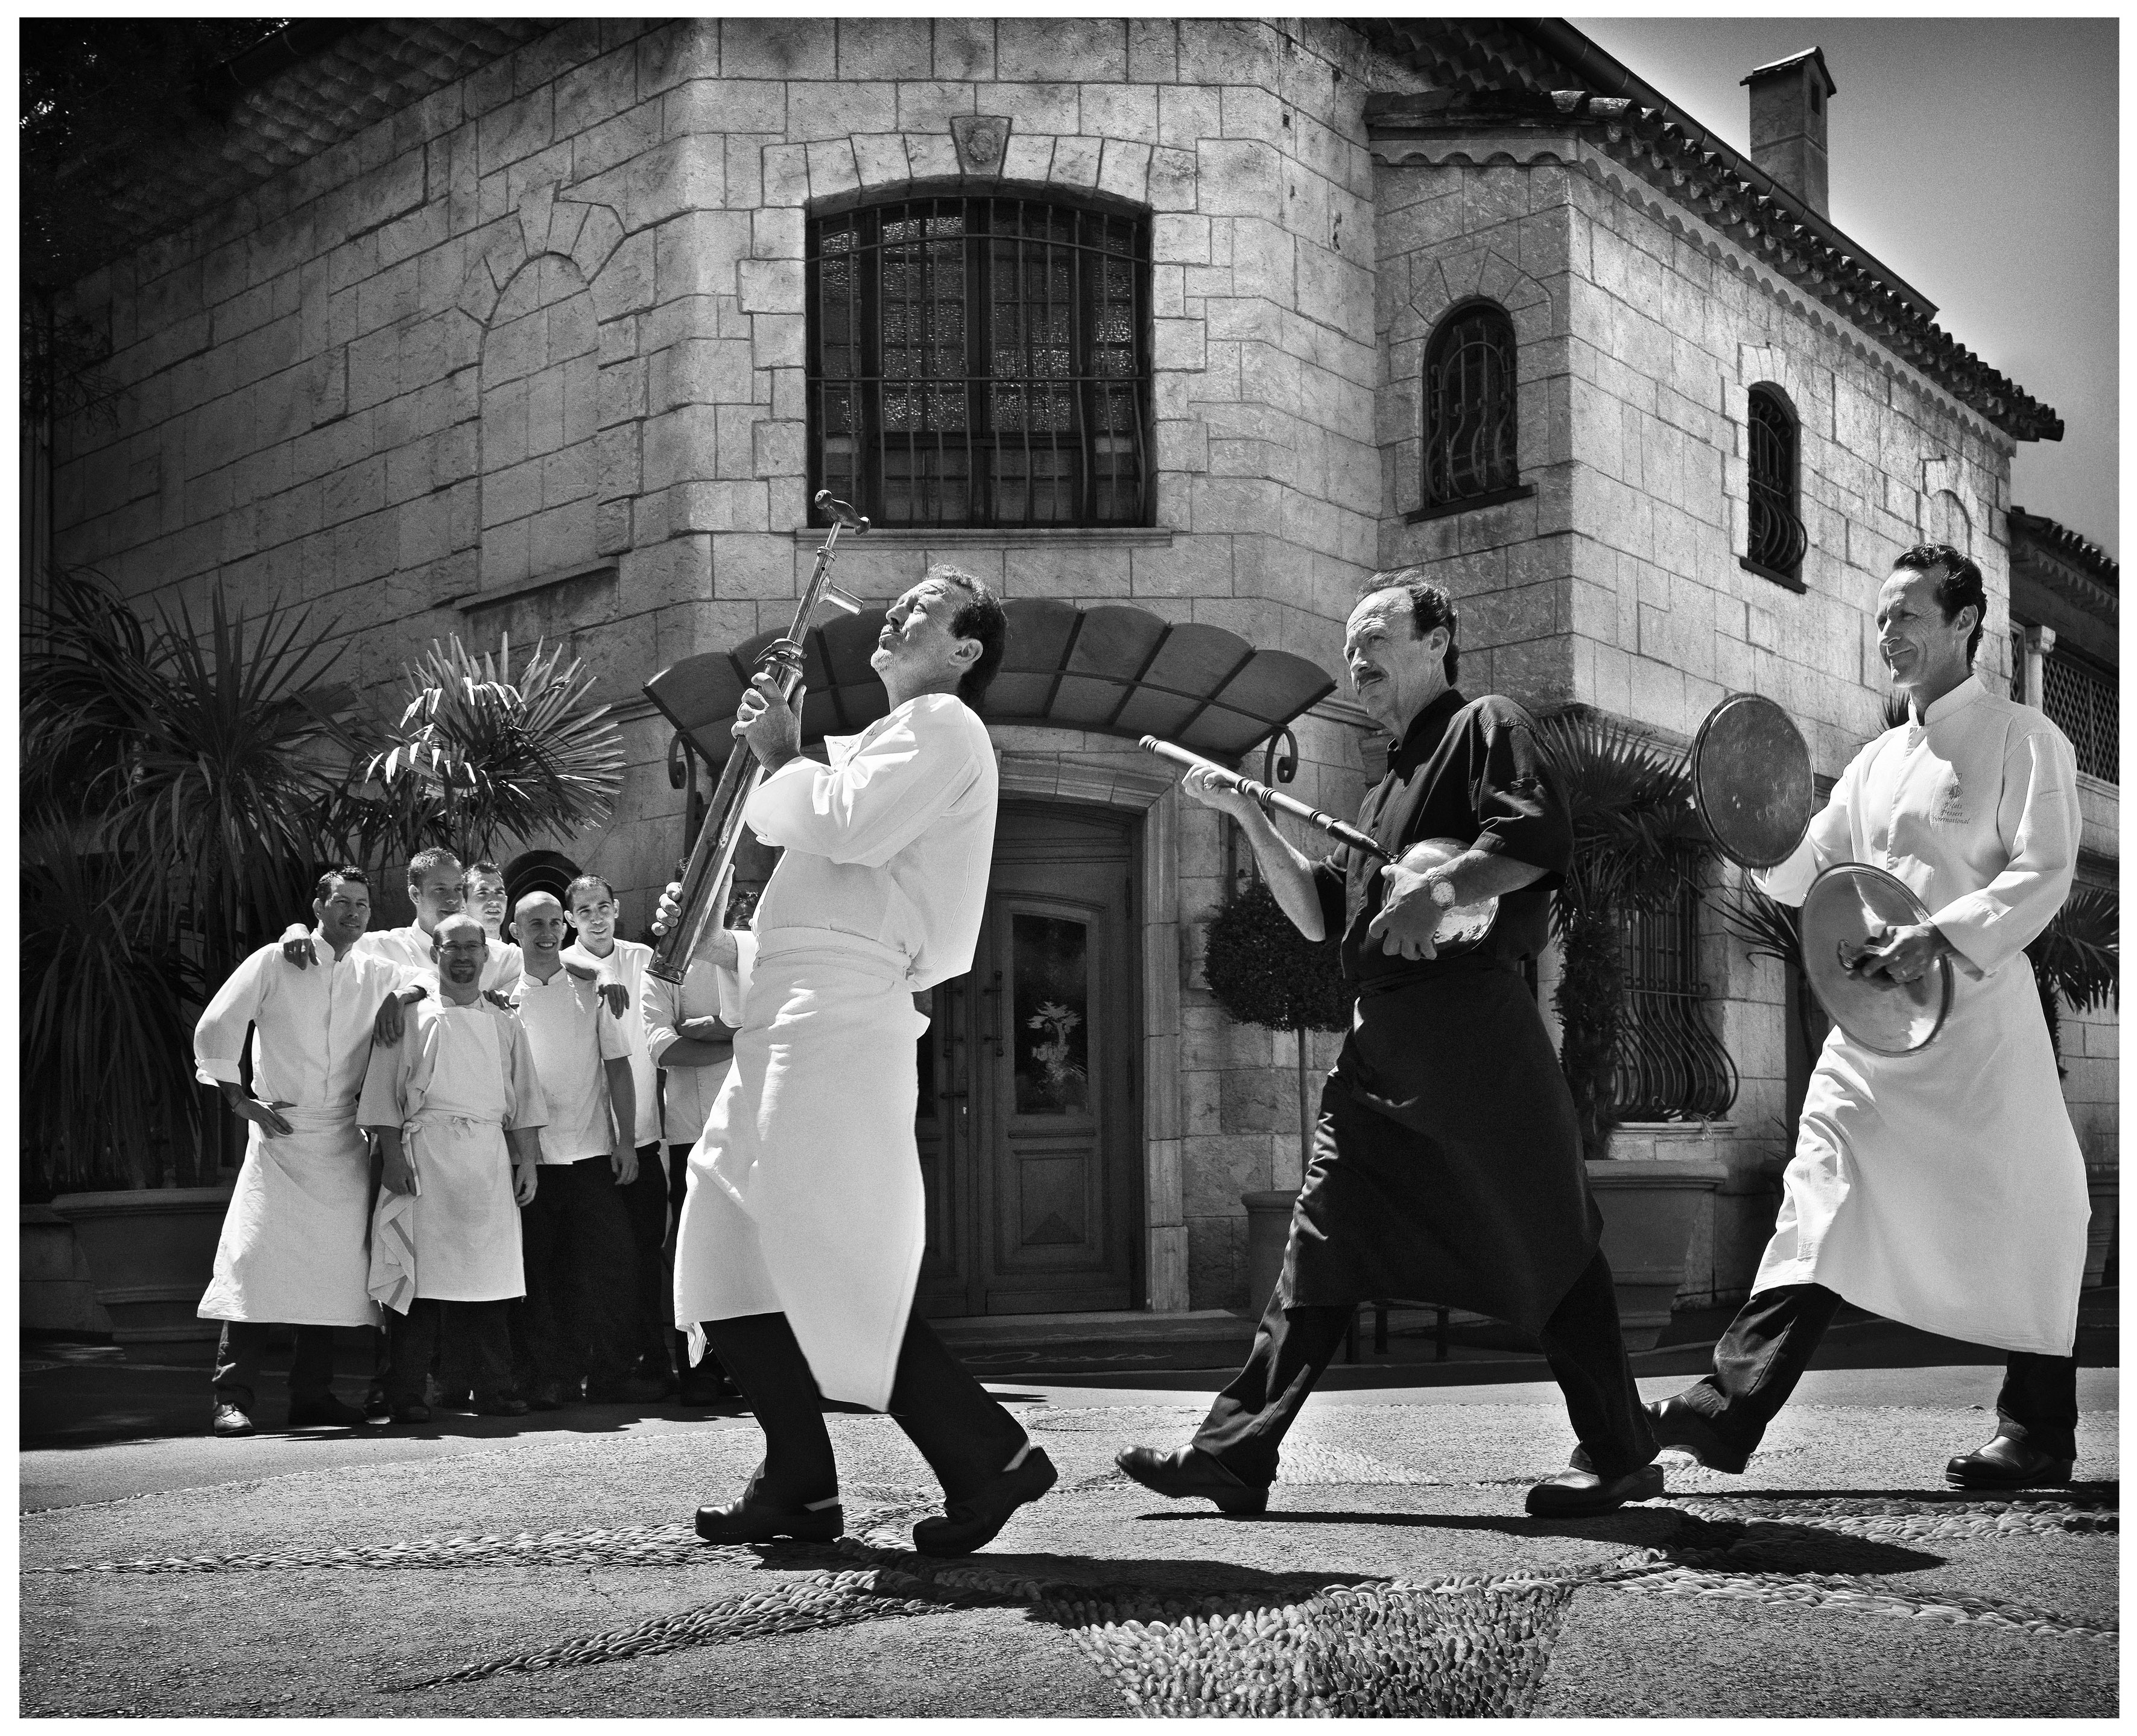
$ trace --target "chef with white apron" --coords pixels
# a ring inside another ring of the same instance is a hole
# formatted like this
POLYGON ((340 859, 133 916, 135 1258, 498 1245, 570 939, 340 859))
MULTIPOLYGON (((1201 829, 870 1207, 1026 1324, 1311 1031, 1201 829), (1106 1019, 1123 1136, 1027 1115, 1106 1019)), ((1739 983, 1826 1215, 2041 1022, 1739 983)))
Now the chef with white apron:
POLYGON ((422 1386, 434 1353, 443 1352, 441 1381, 450 1389, 470 1388, 479 1412, 523 1415, 527 1406, 512 1393, 506 1303, 525 1294, 518 1205, 533 1192, 547 1109, 524 1030, 515 1015, 484 999, 478 988, 484 953, 482 929, 471 917, 449 916, 436 928, 442 992, 406 1009, 407 1027, 399 1044, 374 1051, 357 1115, 360 1123, 378 1132, 387 1161, 372 1232, 368 1292, 389 1311, 387 1390, 395 1422, 427 1422, 422 1386))
POLYGON ((1834 1027, 1809 1081, 1779 1218, 1745 1309, 1717 1346, 1715 1374, 1652 1409, 1662 1438, 1717 1469, 1740 1470, 1842 1300, 1892 1320, 2008 1353, 1997 1440, 1946 1466, 1954 1484, 2004 1487, 2067 1480, 2075 1455, 2075 1331, 2090 1211, 2082 1156, 2061 1094, 2055 1054, 2024 948, 2050 923, 2071 889, 2081 830, 2074 751, 2047 717, 1990 690, 1969 669, 1983 607, 1979 570, 1954 550, 1935 544, 1904 554, 1878 599, 1881 646, 1910 715, 1857 754, 1794 855, 1756 878, 1771 897, 1799 906, 1818 874, 1838 863, 1872 863, 1904 881, 1930 912, 1929 922, 1887 937, 1884 974, 1906 983, 1947 958, 1954 980, 1950 1014, 1932 1043, 1905 1056, 1875 1054, 1834 1027))
POLYGON ((199 1078, 220 1087, 233 1109, 251 1121, 246 1152, 219 1239, 212 1279, 197 1306, 200 1317, 225 1322, 215 1375, 216 1435, 251 1434, 255 1393, 270 1322, 296 1325, 299 1342, 290 1378, 291 1424, 361 1422, 363 1413, 331 1397, 333 1328, 377 1324, 367 1286, 366 1230, 369 1206, 368 1151, 354 1111, 370 1053, 372 1020, 397 985, 393 967, 356 946, 369 915, 368 888, 360 871, 347 868, 321 877, 310 937, 319 966, 299 973, 285 968, 279 943, 253 951, 220 988, 197 1024, 193 1043, 199 1078), (251 1027, 251 1091, 245 1090, 239 1063, 251 1027))
POLYGON ((708 1338, 767 1434, 766 1461, 739 1502, 698 1513, 699 1534, 722 1543, 837 1536, 841 1524, 835 1466, 819 1408, 822 1396, 888 1410, 913 1440, 946 1490, 947 1515, 916 1527, 916 1546, 941 1554, 976 1549, 1054 1480, 1047 1458, 910 1310, 925 1241, 924 1191, 914 1136, 917 1037, 927 1027, 914 995, 969 969, 982 918, 997 806, 998 773, 986 727, 971 708, 998 662, 1004 622, 999 602, 971 576, 938 567, 890 607, 873 660, 891 699, 889 712, 856 737, 826 738, 828 765, 801 756, 799 718, 762 675, 740 705, 734 731, 769 770, 744 813, 758 837, 785 851, 754 913, 757 951, 730 1069, 692 1159, 675 1260, 676 1322, 698 1343, 708 1338))

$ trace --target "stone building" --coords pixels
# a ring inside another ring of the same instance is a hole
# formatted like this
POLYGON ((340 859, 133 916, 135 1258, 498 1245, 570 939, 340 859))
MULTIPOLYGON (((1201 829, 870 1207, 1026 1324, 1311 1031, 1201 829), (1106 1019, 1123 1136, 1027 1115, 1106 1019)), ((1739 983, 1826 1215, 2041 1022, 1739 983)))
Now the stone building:
MULTIPOLYGON (((1292 1039, 1229 1024, 1198 980, 1199 927, 1237 866, 1224 834, 1135 743, 1147 731, 1236 758, 1290 730, 1301 795, 1347 813, 1381 749, 1339 687, 1341 622, 1375 566, 1424 562, 1460 601, 1464 688, 1628 718, 1677 743, 1727 691, 1765 693, 1797 717, 1828 780, 1880 723, 1872 600, 1894 552, 1932 537, 1970 547, 1990 584, 1984 672, 2010 679, 2020 528, 2008 479, 2017 442, 2061 437, 2058 420, 1935 323, 1935 308, 1824 215, 1825 64, 1815 51, 1753 74, 1754 158, 1732 151, 1570 27, 1551 21, 763 19, 319 22, 240 67, 224 133, 110 188, 114 255, 73 298, 110 334, 120 417, 55 430, 51 548, 152 604, 223 585, 339 615, 348 675, 387 684, 432 636, 568 639, 618 710, 630 766, 614 826, 557 845, 616 880, 636 922, 684 845, 675 740, 715 757, 750 642, 784 629, 822 532, 809 503, 828 484, 876 521, 841 548, 840 582, 879 606, 937 557, 980 571, 1011 601, 1012 653, 989 710, 1006 800, 986 938, 972 976, 942 990, 923 1063, 936 1230, 923 1301, 942 1315, 1209 1308, 1246 1304, 1244 1192, 1297 1180, 1292 1039)), ((1650 985, 1714 1034, 1701 1082, 1620 1136, 1640 1175, 1671 1164, 1705 1188, 1682 1296, 1740 1295, 1768 1226, 1789 1127, 1783 975, 1690 909, 1650 985)), ((810 731, 854 728, 877 704, 850 629, 816 638, 810 731)), ((2111 1020, 2086 1024, 2091 1150, 2112 1162, 2111 1020)), ((2112 767, 2091 789, 2096 860, 2115 855, 2112 767)), ((2038 561, 2099 591, 2100 568, 2046 538, 2038 561)), ((2034 625, 2084 640, 2047 603, 2098 619, 2047 581, 2034 625)))

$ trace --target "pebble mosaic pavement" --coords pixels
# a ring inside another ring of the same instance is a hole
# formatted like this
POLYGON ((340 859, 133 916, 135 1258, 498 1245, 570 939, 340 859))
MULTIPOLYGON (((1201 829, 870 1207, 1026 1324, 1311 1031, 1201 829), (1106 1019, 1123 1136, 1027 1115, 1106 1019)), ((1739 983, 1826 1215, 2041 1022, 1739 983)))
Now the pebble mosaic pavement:
MULTIPOLYGON (((845 1464, 847 1536, 835 1545, 712 1549, 681 1523, 629 1523, 618 1510, 567 1526, 461 1530, 379 1541, 376 1506, 345 1485, 393 1479, 387 1471, 340 1477, 341 1506, 319 1490, 318 1541, 290 1544, 266 1495, 301 1476, 148 1498, 25 1518, 25 1610, 55 1590, 161 1575, 331 1574, 508 1570, 637 1570, 684 1585, 718 1567, 721 1592, 621 1626, 545 1634, 544 1643, 489 1650, 435 1634, 366 1686, 377 1712, 419 1715, 438 1690, 538 1672, 631 1667, 640 1658, 891 1621, 952 1622, 992 1609, 1060 1631, 1132 1715, 1518 1715, 1536 1709, 1562 1626, 1575 1599, 1700 1600, 1735 1606, 1789 1606, 1832 1622, 1872 1622, 1974 1629, 2100 1651, 2110 1680, 2119 1640, 2111 1593, 2120 1486, 2097 1482, 2005 1500, 1934 1489, 1821 1492, 1816 1443, 1777 1437, 1750 1479, 1730 1479, 1669 1458, 1670 1495, 1599 1520, 1550 1525, 1520 1516, 1520 1490, 1549 1463, 1493 1476, 1489 1456, 1448 1466, 1385 1413, 1310 1412, 1288 1449, 1268 1521, 1223 1520, 1197 1503, 1171 1510, 1113 1470, 1110 1454, 1128 1441, 1180 1439, 1198 1411, 1180 1406, 1026 1410, 1025 1420, 1062 1470, 1060 1485, 980 1556, 937 1562, 910 1551, 909 1526, 933 1506, 932 1485, 883 1418, 832 1418, 845 1464), (2061 1545, 2100 1552, 2108 1563, 2109 1594, 2052 1607, 1966 1578, 1965 1558, 1989 1563, 2061 1545), (185 1526, 221 1544, 195 1553, 71 1553, 66 1545, 164 1534, 187 1509, 226 1520, 185 1526), (1799 1489, 1758 1479, 1795 1457, 1799 1489)), ((715 1493, 747 1471, 753 1431, 639 1442, 645 1487, 715 1493)), ((582 1440, 530 1457, 559 1487, 605 1443, 582 1440)), ((1505 1439, 1522 1421, 1481 1405, 1471 1415, 1487 1438, 1505 1439)), ((402 1505, 412 1518, 442 1504, 416 1490, 402 1505)), ((514 1503, 493 1486, 489 1512, 504 1519, 514 1503)))

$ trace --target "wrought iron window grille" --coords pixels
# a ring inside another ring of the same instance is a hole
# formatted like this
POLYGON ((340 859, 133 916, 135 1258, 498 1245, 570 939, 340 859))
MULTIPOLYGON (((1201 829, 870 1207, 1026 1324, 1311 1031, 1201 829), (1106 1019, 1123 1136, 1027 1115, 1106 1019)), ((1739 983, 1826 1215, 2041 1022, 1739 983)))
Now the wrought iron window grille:
POLYGON ((1074 205, 1004 196, 908 197, 811 221, 806 238, 810 491, 826 487, 884 527, 993 528, 1142 526, 1151 522, 1149 225, 1143 219, 1074 205))
POLYGON ((1516 342, 1511 321, 1504 310, 1488 302, 1459 305, 1446 316, 1426 347, 1423 377, 1423 513, 1413 516, 1435 516, 1446 509, 1521 497, 1517 440, 1516 342))
POLYGON ((2119 684, 2115 673, 2057 648, 2044 657, 2042 670, 2042 711, 2071 739, 2080 770, 2091 776, 2119 785, 2119 684))
POLYGON ((1740 1082, 1732 1060, 1708 1019, 1708 989, 1697 975, 1699 898, 1688 859, 1673 897, 1657 909, 1632 914, 1625 921, 1626 1002, 1614 1066, 1613 1098, 1618 1116, 1627 1121, 1710 1121, 1725 1118, 1733 1104, 1740 1082))
POLYGON ((1796 420, 1784 396, 1775 389, 1764 385, 1751 387, 1747 410, 1748 452, 1747 546, 1742 565, 1800 591, 1800 565, 1807 549, 1808 536, 1799 512, 1799 445, 1796 420))

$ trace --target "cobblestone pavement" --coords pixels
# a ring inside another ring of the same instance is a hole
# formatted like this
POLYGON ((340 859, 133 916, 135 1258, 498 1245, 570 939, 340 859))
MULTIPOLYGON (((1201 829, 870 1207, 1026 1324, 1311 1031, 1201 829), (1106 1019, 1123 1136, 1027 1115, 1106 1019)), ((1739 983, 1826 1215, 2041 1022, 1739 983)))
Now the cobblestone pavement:
POLYGON ((747 1423, 503 1437, 417 1458, 383 1432, 313 1471, 221 1442, 231 1481, 29 1510, 21 1522, 23 1715, 1042 1714, 1046 1715, 2114 1714, 2119 1661, 2115 1423, 2110 1375, 2091 1374, 2077 1484, 1999 1500, 1942 1487, 1943 1459, 1987 1436, 1983 1370, 1958 1369, 1943 1403, 1818 1404, 1816 1375, 1740 1479, 1669 1459, 1667 1495, 1594 1521, 1539 1522, 1521 1511, 1526 1484, 1562 1463, 1570 1442, 1548 1387, 1314 1402, 1294 1433, 1267 1516, 1247 1520, 1149 1495, 1111 1466, 1122 1445, 1184 1440, 1203 1407, 1195 1393, 1020 1392, 1016 1406, 1061 1470, 1061 1483, 979 1556, 945 1563, 913 1554, 908 1529, 935 1500, 927 1470, 888 1418, 835 1415, 849 1534, 825 1548, 708 1549, 689 1532, 690 1510, 739 1486, 758 1448, 747 1423))

